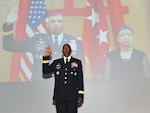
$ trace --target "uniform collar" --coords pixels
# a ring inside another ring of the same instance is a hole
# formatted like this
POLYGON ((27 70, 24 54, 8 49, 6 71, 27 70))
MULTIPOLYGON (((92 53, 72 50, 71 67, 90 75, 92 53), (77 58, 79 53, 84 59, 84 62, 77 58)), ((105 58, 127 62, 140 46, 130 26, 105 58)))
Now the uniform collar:
POLYGON ((63 58, 65 63, 67 58, 68 60, 68 62, 70 62, 71 56, 65 57, 64 55, 63 58))
POLYGON ((51 35, 53 42, 55 41, 55 37, 58 37, 58 45, 60 45, 60 44, 63 39, 63 37, 64 33, 62 31, 62 33, 57 36, 56 36, 53 34, 51 34, 51 35))

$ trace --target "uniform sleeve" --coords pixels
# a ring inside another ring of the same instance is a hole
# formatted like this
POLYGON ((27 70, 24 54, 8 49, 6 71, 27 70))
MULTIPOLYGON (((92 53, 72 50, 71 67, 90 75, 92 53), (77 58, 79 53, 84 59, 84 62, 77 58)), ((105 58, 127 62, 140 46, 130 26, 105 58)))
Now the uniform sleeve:
POLYGON ((78 72, 79 70, 78 74, 79 72, 78 83, 78 96, 82 98, 83 100, 84 98, 84 82, 83 78, 84 80, 83 74, 82 63, 83 62, 79 61, 79 68, 78 72))
POLYGON ((20 38, 24 40, 18 41, 16 41, 14 37, 13 30, 13 24, 4 24, 3 27, 3 39, 2 41, 3 49, 7 51, 14 52, 28 52, 35 51, 34 49, 33 51, 35 44, 33 43, 35 43, 33 38, 28 38, 20 37, 20 38))
POLYGON ((14 43, 12 43, 13 41, 13 24, 6 24, 6 23, 2 26, 3 32, 3 41, 2 39, 3 43, 2 41, 3 48, 4 50, 11 51, 11 47, 8 47, 14 43))
POLYGON ((52 73, 54 72, 54 63, 53 63, 49 65, 49 64, 51 57, 52 56, 46 56, 48 57, 43 56, 42 67, 42 74, 44 75, 42 75, 44 79, 52 77, 52 73))

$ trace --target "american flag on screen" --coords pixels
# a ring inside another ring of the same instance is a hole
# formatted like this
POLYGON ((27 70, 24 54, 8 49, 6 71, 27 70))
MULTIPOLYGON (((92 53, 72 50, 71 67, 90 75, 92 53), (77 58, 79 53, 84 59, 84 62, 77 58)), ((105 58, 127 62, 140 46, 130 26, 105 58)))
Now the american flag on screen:
POLYGON ((42 33, 46 33, 46 31, 42 23, 46 21, 47 15, 47 10, 46 5, 44 1, 45 0, 31 0, 29 12, 29 15, 26 28, 26 33, 29 35, 31 35, 33 31, 33 35, 37 28, 38 32, 42 33))
MULTIPOLYGON (((46 5, 44 0, 20 0, 19 10, 19 14, 20 20, 19 18, 18 23, 22 23, 20 24, 18 24, 18 31, 15 33, 20 35, 15 37, 16 39, 22 37, 31 37, 36 33, 34 32, 45 33, 47 32, 46 22, 47 16, 47 10, 46 5), (26 24, 24 25, 20 25, 22 24, 26 24), (21 31, 22 33, 22 34, 20 33, 21 31), (29 18, 24 18, 27 17, 29 18), (26 27, 21 27, 24 26, 26 27)), ((14 82, 15 81, 27 81, 31 79, 32 75, 32 67, 33 63, 34 63, 32 54, 29 52, 25 52, 27 53, 17 54, 14 53, 13 58, 14 60, 12 65, 12 69, 10 81, 14 82), (19 63, 17 68, 16 62, 21 62, 19 63), (15 68, 14 66, 15 64, 15 68)))
POLYGON ((87 74, 89 75, 89 78, 101 78, 102 76, 102 70, 104 61, 104 57, 105 55, 109 50, 109 49, 108 30, 106 20, 106 16, 104 13, 104 9, 103 0, 88 0, 87 5, 87 9, 88 7, 91 11, 91 13, 87 16, 85 17, 84 22, 83 39, 83 43, 87 67, 86 66, 86 70, 88 70, 87 74))

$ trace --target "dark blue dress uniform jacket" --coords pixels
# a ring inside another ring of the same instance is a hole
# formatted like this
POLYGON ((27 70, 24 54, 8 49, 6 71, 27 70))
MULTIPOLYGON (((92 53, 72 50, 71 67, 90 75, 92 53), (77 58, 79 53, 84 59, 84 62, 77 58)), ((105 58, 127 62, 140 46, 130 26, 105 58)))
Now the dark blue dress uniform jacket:
POLYGON ((76 101, 80 96, 83 100, 84 91, 83 80, 83 76, 82 65, 81 61, 75 58, 71 57, 70 62, 67 64, 64 63, 64 59, 62 58, 55 60, 49 66, 49 63, 47 62, 49 59, 49 57, 43 57, 43 78, 47 78, 49 77, 49 73, 54 72, 55 81, 54 90, 54 94, 53 99, 56 100, 74 101, 76 101))

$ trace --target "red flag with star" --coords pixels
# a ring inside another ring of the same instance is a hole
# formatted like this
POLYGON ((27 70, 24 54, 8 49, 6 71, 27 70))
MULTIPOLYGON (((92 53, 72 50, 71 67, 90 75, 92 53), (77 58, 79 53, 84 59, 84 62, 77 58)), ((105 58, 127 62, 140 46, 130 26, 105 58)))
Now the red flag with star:
POLYGON ((108 52, 109 48, 108 34, 108 30, 106 20, 105 8, 103 4, 103 0, 89 0, 87 4, 87 8, 90 8, 90 15, 86 16, 84 22, 83 39, 83 43, 85 56, 87 69, 88 70, 87 74, 89 75, 89 78, 101 78, 102 76, 102 70, 104 61, 104 57, 107 52, 108 52))

